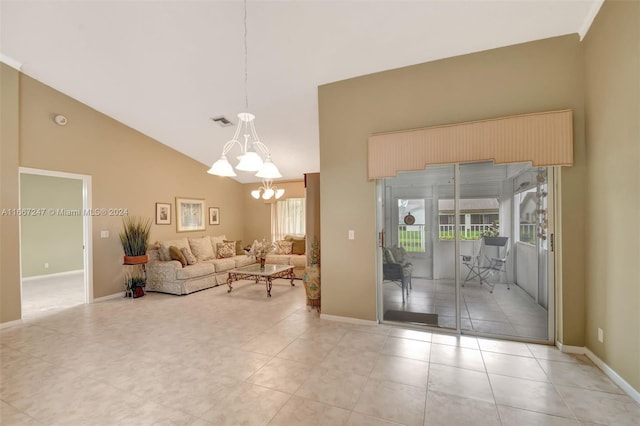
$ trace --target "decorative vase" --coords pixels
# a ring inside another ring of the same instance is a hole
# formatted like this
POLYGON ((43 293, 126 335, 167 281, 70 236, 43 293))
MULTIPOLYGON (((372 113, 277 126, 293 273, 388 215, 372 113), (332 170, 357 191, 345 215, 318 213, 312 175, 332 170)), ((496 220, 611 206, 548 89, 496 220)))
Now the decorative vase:
POLYGON ((133 265, 144 264, 148 262, 148 256, 146 253, 145 255, 133 256, 124 256, 124 260, 123 263, 127 265, 133 265))
POLYGON ((319 265, 311 265, 306 267, 302 278, 307 296, 307 306, 310 308, 316 309, 320 312, 321 298, 321 271, 319 265))
POLYGON ((260 263, 260 269, 263 270, 265 269, 265 266, 266 258, 261 258, 259 259, 260 263))

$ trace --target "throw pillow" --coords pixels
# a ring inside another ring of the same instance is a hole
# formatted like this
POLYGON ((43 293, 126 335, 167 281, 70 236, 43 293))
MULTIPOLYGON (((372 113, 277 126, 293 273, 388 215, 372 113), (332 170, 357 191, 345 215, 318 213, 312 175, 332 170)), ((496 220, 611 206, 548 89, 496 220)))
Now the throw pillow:
POLYGON ((175 260, 179 261, 182 265, 182 267, 186 266, 187 265, 187 261, 183 254, 182 253, 181 249, 175 246, 170 246, 169 249, 170 256, 171 260, 175 260))
POLYGON ((406 250, 402 247, 394 246, 392 247, 391 248, 391 253, 392 253, 396 263, 404 264, 406 259, 406 250))
POLYGON ((383 250, 384 255, 384 259, 385 263, 390 264, 392 264, 397 263, 390 248, 386 247, 383 250))
POLYGON ((282 241, 276 241, 275 244, 276 250, 276 254, 284 255, 288 255, 292 254, 293 244, 295 244, 291 241, 280 240, 282 241))
POLYGON ((218 259, 227 258, 233 257, 235 254, 235 242, 224 242, 222 243, 218 243, 217 248, 218 259))
POLYGON ((217 253, 217 245, 218 243, 222 243, 227 240, 226 235, 222 234, 224 235, 216 236, 212 236, 210 237, 211 243, 214 253, 214 258, 218 258, 217 253))
POLYGON ((180 249, 182 250, 181 251, 186 260, 188 265, 192 265, 196 263, 197 263, 197 259, 190 250, 189 248, 184 247, 180 249))
POLYGON ((243 247, 242 242, 241 240, 234 240, 236 241, 230 240, 225 240, 222 242, 235 242, 235 254, 238 255, 244 255, 246 254, 243 247))
POLYGON ((189 239, 189 243, 192 253, 194 254, 198 261, 203 261, 210 260, 215 258, 210 238, 207 235, 206 237, 189 239))
POLYGON ((174 246, 178 248, 189 247, 189 242, 186 237, 181 239, 162 241, 158 243, 159 247, 160 255, 161 260, 168 261, 172 260, 170 256, 169 250, 170 246, 174 246))
POLYGON ((304 255, 305 253, 306 239, 304 238, 296 238, 294 237, 292 241, 293 245, 292 250, 292 254, 300 255, 304 255))

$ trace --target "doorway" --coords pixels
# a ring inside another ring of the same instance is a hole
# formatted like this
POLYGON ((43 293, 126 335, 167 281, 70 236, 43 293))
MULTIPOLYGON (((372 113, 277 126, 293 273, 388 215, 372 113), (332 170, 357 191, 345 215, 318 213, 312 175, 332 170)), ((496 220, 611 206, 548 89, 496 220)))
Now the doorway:
POLYGON ((20 168, 20 211, 24 212, 20 217, 21 301, 22 319, 30 319, 49 314, 92 301, 91 268, 90 248, 91 244, 91 215, 87 214, 90 208, 90 194, 91 180, 90 176, 28 168, 20 168))
POLYGON ((400 323, 477 335, 484 335, 528 341, 553 341, 554 337, 553 222, 553 168, 533 167, 526 163, 495 165, 491 162, 429 166, 423 171, 398 173, 397 177, 380 180, 383 206, 377 210, 383 215, 379 223, 384 234, 380 257, 383 273, 379 283, 379 318, 381 322, 400 323), (383 272, 389 270, 387 252, 394 254, 393 260, 409 266, 403 270, 411 276, 404 287, 383 272), (416 247, 424 248, 416 257, 416 247), (407 214, 412 225, 405 224, 407 214), (430 271, 428 275, 419 271, 430 271))

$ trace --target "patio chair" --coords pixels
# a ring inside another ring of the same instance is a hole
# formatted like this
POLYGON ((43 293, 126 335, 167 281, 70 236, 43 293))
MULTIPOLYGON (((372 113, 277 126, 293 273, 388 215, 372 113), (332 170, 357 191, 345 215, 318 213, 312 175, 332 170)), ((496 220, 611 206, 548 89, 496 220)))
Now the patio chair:
POLYGON ((497 282, 492 278, 503 276, 508 289, 510 290, 510 284, 506 279, 506 264, 510 248, 509 241, 509 237, 483 237, 478 253, 475 255, 462 255, 462 263, 469 269, 462 286, 469 281, 473 281, 477 279, 481 285, 486 284, 492 293, 497 282))
POLYGON ((405 256, 406 254, 403 249, 394 247, 393 248, 385 247, 383 249, 383 281, 393 282, 401 288, 402 294, 402 303, 404 304, 406 300, 405 295, 408 297, 411 286, 411 276, 413 268, 411 263, 405 261, 405 256))

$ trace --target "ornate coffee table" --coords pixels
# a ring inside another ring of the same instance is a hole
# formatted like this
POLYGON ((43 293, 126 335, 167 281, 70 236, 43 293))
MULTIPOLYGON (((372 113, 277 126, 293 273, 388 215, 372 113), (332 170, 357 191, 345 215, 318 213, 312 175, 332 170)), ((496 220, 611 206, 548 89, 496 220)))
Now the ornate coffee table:
POLYGON ((294 281, 295 275, 293 271, 294 266, 290 265, 269 264, 265 264, 264 268, 261 268, 260 264, 254 264, 249 266, 233 269, 228 272, 228 277, 227 284, 229 288, 228 292, 232 292, 232 282, 242 279, 254 279, 257 284, 260 280, 264 281, 266 286, 267 296, 271 297, 272 280, 278 278, 288 278, 291 282, 291 286, 295 286, 294 281))

